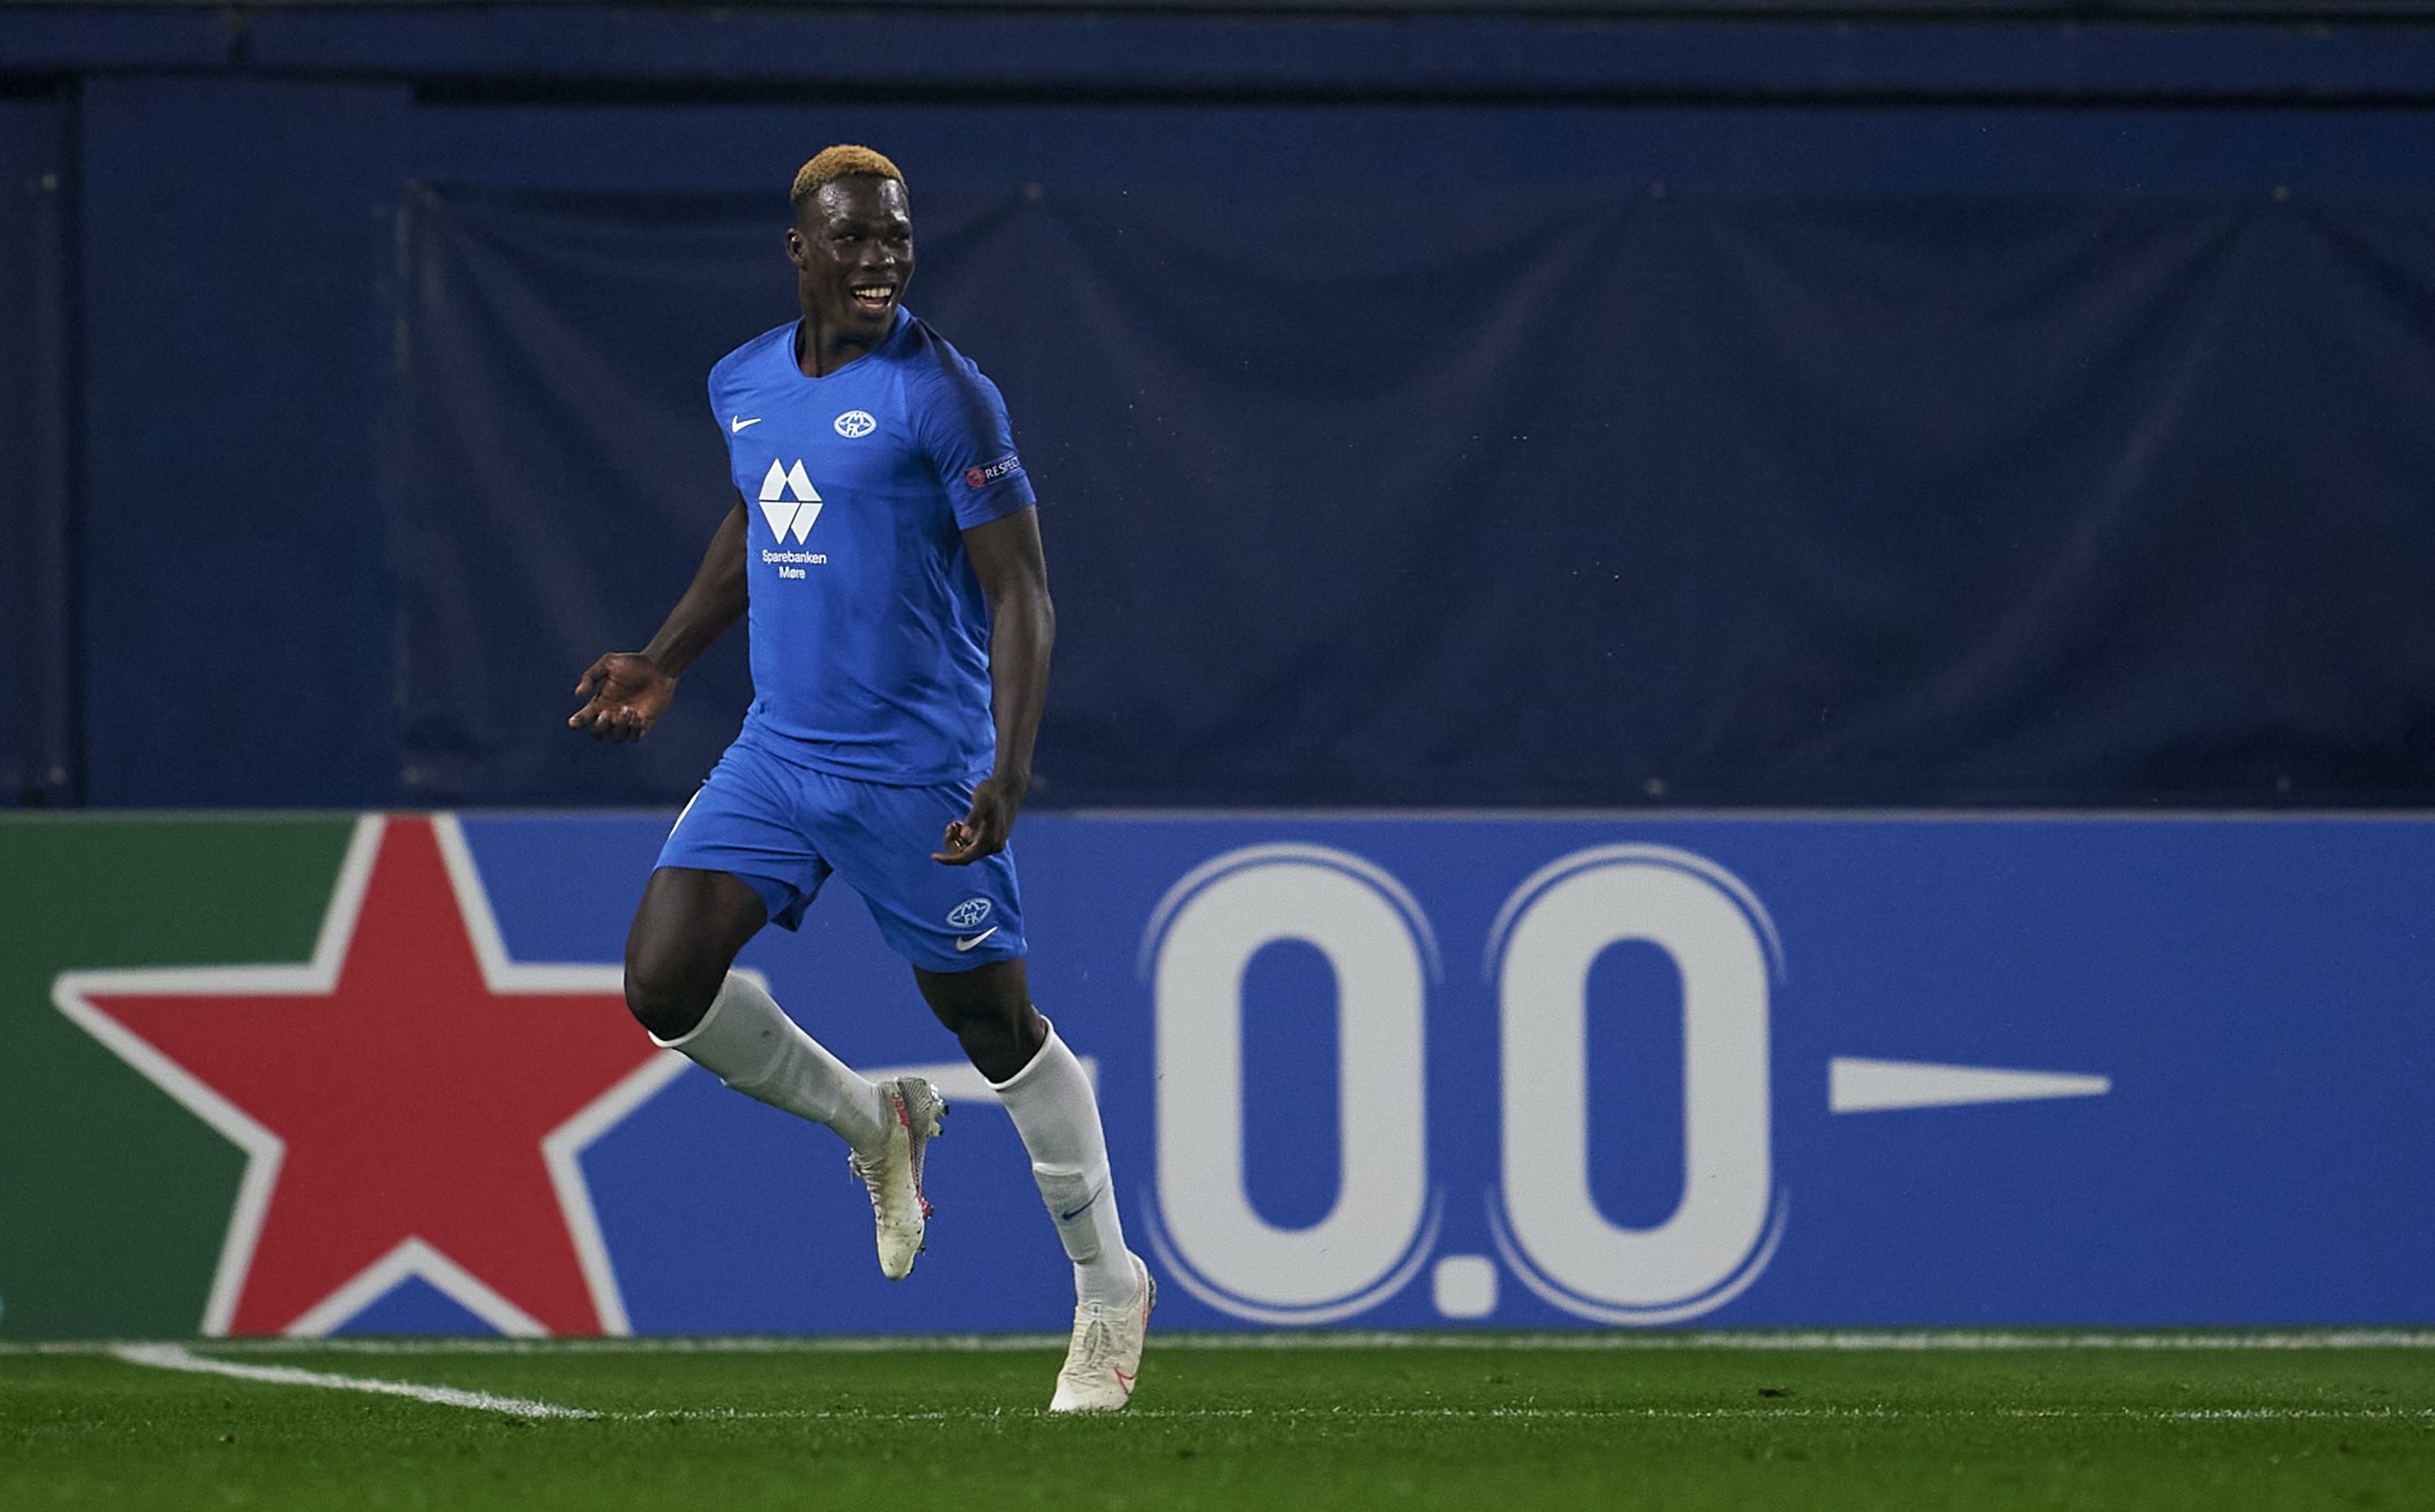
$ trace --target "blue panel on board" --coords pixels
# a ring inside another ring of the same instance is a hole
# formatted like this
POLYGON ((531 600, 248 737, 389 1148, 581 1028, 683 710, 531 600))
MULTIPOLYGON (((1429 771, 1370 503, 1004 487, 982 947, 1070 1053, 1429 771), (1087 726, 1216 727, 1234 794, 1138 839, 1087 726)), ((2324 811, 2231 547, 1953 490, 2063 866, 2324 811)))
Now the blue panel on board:
POLYGON ((363 1308, 334 1332, 339 1334, 438 1334, 462 1336, 496 1332, 491 1324, 421 1277, 408 1277, 363 1308))
MULTIPOLYGON (((1019 835, 1037 1000, 1097 1071, 1129 1237, 1167 1283, 1161 1316, 1175 1326, 1443 1325, 1430 1286, 1439 1261, 1488 1256, 1502 1278, 1485 1325, 2255 1324, 2435 1319, 2435 1153, 2423 1090, 2435 1069, 2424 985, 2435 964, 2435 820, 1841 817, 1038 816, 1019 835), (2080 1078, 2004 1082, 1992 1102, 1975 1069, 2080 1078)), ((932 1154, 933 1243, 912 1280, 892 1286, 872 1266, 867 1204, 834 1139, 688 1072, 590 1143, 582 1165, 633 1326, 644 1332, 1056 1330, 1067 1307, 1062 1260, 1010 1123, 972 1094, 932 1154)), ((610 961, 666 816, 464 820, 510 954, 523 961, 610 961)), ((956 1066, 956 1053, 851 895, 833 888, 798 936, 766 935, 746 955, 813 1033, 858 1067, 956 1066)))

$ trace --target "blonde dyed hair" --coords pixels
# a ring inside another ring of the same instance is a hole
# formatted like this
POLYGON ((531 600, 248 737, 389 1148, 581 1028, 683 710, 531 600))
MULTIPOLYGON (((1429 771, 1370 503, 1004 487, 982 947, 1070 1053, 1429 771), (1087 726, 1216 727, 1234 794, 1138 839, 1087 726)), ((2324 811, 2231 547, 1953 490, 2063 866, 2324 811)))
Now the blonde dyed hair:
POLYGON ((850 176, 870 176, 905 184, 904 175, 887 156, 866 146, 841 144, 825 147, 802 166, 795 178, 790 194, 790 204, 799 211, 829 183, 850 176))

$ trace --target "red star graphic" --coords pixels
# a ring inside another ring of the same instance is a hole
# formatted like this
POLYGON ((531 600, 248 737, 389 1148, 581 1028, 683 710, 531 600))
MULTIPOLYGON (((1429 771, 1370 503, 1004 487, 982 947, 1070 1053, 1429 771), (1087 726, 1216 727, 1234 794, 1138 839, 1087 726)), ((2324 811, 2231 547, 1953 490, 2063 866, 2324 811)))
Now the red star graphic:
POLYGON ((506 961, 480 882, 452 819, 368 818, 360 825, 311 966, 80 973, 60 979, 59 1005, 252 1155, 216 1280, 206 1332, 326 1332, 407 1275, 419 1275, 510 1332, 624 1332, 625 1316, 574 1155, 682 1066, 651 1043, 623 1009, 616 967, 519 966, 506 961))

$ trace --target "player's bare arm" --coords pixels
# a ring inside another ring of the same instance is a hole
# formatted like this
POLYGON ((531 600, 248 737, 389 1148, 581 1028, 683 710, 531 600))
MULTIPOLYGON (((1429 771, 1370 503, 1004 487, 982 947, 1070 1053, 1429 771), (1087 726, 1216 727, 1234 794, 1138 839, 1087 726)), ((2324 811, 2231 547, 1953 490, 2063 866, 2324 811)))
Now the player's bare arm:
POLYGON ((744 614, 748 602, 745 553, 746 506, 741 494, 714 534, 696 576, 653 639, 639 652, 611 652, 597 659, 578 682, 576 696, 589 700, 567 721, 571 729, 587 730, 593 739, 628 744, 642 739, 670 702, 679 678, 723 633, 744 614))
POLYGON ((1003 850, 1031 780, 1032 750, 1044 708, 1055 628, 1036 508, 1026 508, 962 532, 966 549, 990 608, 992 622, 990 670, 996 754, 993 773, 976 786, 967 816, 947 825, 942 849, 932 858, 949 865, 966 865, 1003 850))

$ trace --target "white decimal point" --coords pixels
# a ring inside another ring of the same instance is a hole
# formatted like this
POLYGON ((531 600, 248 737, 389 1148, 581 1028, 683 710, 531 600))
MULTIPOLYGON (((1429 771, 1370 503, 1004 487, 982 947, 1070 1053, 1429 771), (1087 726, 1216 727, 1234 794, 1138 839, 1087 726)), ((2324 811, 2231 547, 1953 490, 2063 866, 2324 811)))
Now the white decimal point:
POLYGON ((1426 1179, 1423 1014, 1435 949, 1418 907, 1395 879, 1356 855, 1322 848, 1275 844, 1223 854, 1180 880, 1153 918, 1144 945, 1156 1003, 1159 1250, 1176 1279, 1203 1302, 1238 1316, 1268 1322, 1317 1324, 1357 1314, 1404 1286, 1425 1259, 1437 1228, 1426 1179), (1243 975, 1252 957, 1266 946, 1286 939, 1307 943, 1324 954, 1338 985, 1340 1164, 1337 1202, 1320 1222, 1301 1229, 1272 1227, 1253 1210, 1244 1183, 1243 975))
POLYGON ((1732 874, 1697 855, 1650 845, 1584 850, 1545 868, 1519 887, 1501 914, 1489 951, 1502 1011, 1503 1211, 1495 1238, 1508 1264, 1541 1297, 1575 1314, 1615 1323, 1656 1324, 1698 1316, 1734 1297, 1764 1269, 1781 1231, 1785 1207, 1774 1197, 1770 1158, 1770 988, 1778 953, 1771 924, 1754 896, 1732 874), (1684 997, 1684 1189, 1675 1211, 1653 1228, 1610 1224, 1592 1198, 1588 1158, 1587 983, 1593 963, 1611 945, 1644 940, 1667 952, 1680 972, 1684 997))

